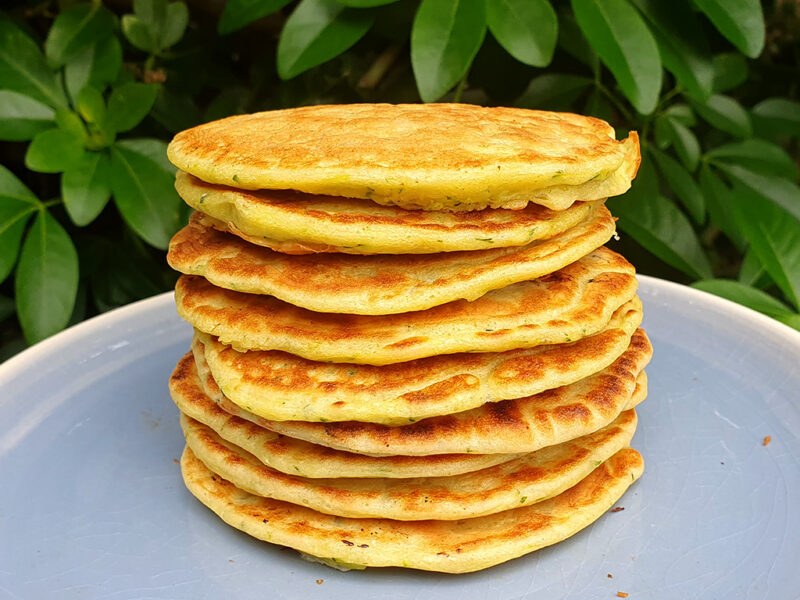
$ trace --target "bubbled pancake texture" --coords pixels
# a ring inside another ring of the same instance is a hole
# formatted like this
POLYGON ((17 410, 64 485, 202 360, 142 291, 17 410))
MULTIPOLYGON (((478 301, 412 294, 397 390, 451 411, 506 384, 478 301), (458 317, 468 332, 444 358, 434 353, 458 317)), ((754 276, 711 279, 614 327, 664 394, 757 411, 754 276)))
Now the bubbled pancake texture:
POLYGON ((602 246, 616 233, 604 198, 627 191, 639 165, 638 136, 618 142, 607 122, 571 114, 445 104, 316 106, 232 117, 181 132, 169 146, 169 157, 179 168, 175 188, 196 213, 171 242, 167 261, 182 274, 176 285, 176 309, 196 329, 190 350, 178 363, 168 383, 186 441, 180 467, 188 490, 228 524, 259 539, 295 549, 311 559, 341 569, 394 566, 459 574, 487 568, 561 541, 603 516, 643 472, 642 457, 630 447, 637 425, 636 406, 645 399, 652 346, 641 325, 643 315, 634 269, 623 257, 602 246))

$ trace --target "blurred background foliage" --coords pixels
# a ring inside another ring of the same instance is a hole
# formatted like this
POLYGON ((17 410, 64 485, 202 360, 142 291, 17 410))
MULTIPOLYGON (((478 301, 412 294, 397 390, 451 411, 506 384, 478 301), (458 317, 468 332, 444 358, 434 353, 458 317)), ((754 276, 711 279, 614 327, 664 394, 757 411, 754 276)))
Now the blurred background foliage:
POLYGON ((609 120, 622 138, 633 128, 641 134, 643 162, 631 192, 608 203, 619 220, 620 240, 611 243, 643 272, 683 282, 734 300, 800 329, 800 193, 796 158, 800 133, 800 4, 795 0, 382 0, 198 0, 189 4, 156 0, 73 2, 6 2, 0 16, 0 332, 0 360, 84 318, 169 289, 176 279, 163 260, 168 240, 189 215, 172 188, 173 170, 165 158, 165 143, 180 129, 232 114, 318 103, 452 101, 579 112, 609 120))

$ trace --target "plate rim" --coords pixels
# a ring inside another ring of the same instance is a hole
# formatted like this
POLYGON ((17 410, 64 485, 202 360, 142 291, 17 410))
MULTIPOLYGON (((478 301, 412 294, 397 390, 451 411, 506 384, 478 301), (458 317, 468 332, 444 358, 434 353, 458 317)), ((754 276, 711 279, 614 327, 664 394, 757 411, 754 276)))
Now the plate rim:
MULTIPOLYGON (((174 305, 174 291, 168 291, 163 293, 122 306, 83 321, 31 346, 0 364, 0 382, 48 354, 68 345, 75 339, 102 328, 110 328, 118 323, 141 314, 161 309, 163 305, 174 305)), ((763 330, 766 335, 771 335, 796 346, 800 351, 800 332, 770 317, 725 298, 679 283, 652 276, 637 274, 637 279, 658 290, 662 289, 680 294, 685 294, 709 307, 749 321, 763 330)))

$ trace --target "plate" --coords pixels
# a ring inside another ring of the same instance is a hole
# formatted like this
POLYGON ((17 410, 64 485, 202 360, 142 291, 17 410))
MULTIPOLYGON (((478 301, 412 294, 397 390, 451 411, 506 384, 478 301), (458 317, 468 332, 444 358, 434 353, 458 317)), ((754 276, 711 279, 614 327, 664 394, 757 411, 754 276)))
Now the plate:
POLYGON ((527 598, 614 598, 620 590, 632 599, 717 598, 795 598, 800 590, 800 390, 800 333, 733 303, 669 282, 641 276, 646 326, 656 351, 648 371, 650 395, 639 410, 640 425, 633 443, 645 456, 645 474, 621 500, 622 511, 611 513, 565 542, 482 572, 456 576, 389 568, 345 573, 300 560, 296 552, 259 542, 225 525, 184 490, 177 462, 183 444, 176 411, 167 393, 167 378, 178 358, 187 350, 191 331, 176 315, 170 293, 92 319, 27 350, 0 367, 0 598, 335 598, 527 598))

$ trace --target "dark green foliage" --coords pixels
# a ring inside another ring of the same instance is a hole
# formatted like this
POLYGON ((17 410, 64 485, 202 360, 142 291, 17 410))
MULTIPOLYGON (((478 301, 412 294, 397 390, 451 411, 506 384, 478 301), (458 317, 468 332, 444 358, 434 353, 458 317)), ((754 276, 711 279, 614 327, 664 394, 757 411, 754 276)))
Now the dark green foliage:
POLYGON ((640 132, 643 162, 632 191, 608 203, 618 217, 622 248, 643 271, 684 281, 760 311, 800 329, 800 193, 797 160, 800 121, 798 45, 800 41, 800 8, 755 0, 305 0, 228 0, 223 7, 208 1, 135 0, 128 15, 97 2, 12 2, 0 15, 0 183, 0 360, 36 341, 88 316, 169 289, 176 277, 165 265, 163 249, 190 213, 173 191, 173 171, 164 154, 166 140, 181 129, 230 114, 324 102, 374 102, 459 101, 577 112, 597 116, 614 124, 620 138, 630 129, 640 132))

